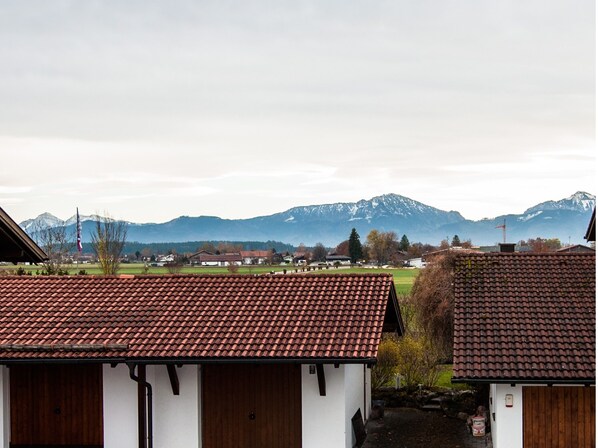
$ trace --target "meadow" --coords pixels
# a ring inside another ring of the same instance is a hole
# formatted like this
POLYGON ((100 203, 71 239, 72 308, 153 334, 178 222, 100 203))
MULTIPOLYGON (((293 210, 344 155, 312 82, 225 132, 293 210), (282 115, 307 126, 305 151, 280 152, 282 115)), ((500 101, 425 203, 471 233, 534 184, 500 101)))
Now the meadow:
MULTIPOLYGON (((328 274, 341 273, 345 274, 354 273, 388 273, 393 275, 394 284, 398 294, 408 294, 420 269, 393 268, 335 267, 329 267, 321 266, 305 272, 307 274, 328 274)), ((237 273, 249 275, 273 273, 290 273, 301 272, 305 268, 290 266, 239 266, 237 273)), ((169 273, 166 267, 146 266, 142 263, 124 263, 120 265, 119 274, 138 275, 146 274, 151 275, 163 275, 169 273)), ((179 274, 230 274, 229 268, 225 267, 185 266, 180 269, 179 274)), ((76 274, 83 269, 87 275, 100 275, 101 271, 98 264, 73 264, 64 266, 70 275, 76 274)), ((41 272, 44 267, 33 265, 1 265, 0 271, 14 271, 20 268, 35 275, 41 272)))

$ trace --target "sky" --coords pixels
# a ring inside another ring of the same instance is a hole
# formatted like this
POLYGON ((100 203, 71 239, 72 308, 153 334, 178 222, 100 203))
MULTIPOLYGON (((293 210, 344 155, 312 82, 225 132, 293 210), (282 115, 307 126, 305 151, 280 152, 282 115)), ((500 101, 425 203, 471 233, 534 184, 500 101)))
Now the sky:
POLYGON ((82 214, 100 213, 135 222, 164 222, 182 215, 246 218, 282 212, 294 206, 356 201, 394 192, 444 210, 456 210, 469 220, 520 212, 540 202, 565 198, 580 190, 596 194, 595 98, 596 82, 596 14, 593 0, 461 0, 176 1, 1 1, 0 10, 0 206, 18 222, 48 212, 65 219, 73 215, 77 206, 82 214))

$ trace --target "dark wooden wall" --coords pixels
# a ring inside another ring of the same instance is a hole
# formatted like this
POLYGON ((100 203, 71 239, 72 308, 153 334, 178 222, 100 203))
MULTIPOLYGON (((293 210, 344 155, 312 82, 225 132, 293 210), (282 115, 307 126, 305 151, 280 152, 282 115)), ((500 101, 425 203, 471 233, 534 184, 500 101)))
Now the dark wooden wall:
POLYGON ((523 412, 524 448, 595 448, 595 387, 552 387, 523 387, 523 412))
POLYGON ((10 366, 10 375, 11 447, 36 447, 73 445, 93 447, 101 447, 103 442, 102 370, 101 365, 62 365, 10 366))
POLYGON ((301 369, 299 365, 248 365, 209 365, 202 368, 202 427, 204 448, 301 448, 301 369))

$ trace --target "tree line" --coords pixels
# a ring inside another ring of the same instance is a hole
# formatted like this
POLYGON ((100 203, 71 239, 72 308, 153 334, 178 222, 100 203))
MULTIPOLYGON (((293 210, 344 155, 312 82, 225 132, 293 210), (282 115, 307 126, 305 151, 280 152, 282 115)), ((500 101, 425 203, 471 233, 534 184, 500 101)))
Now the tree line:
MULTIPOLYGON (((381 265, 391 264, 400 266, 405 260, 420 257, 426 253, 451 247, 472 248, 471 239, 463 240, 457 235, 443 240, 437 245, 418 242, 411 242, 405 233, 399 240, 397 232, 372 229, 363 243, 354 227, 347 238, 334 248, 325 247, 321 242, 310 248, 301 243, 298 247, 276 241, 258 242, 231 242, 213 241, 174 243, 160 243, 146 244, 126 241, 127 227, 125 222, 115 220, 106 216, 97 220, 90 243, 83 243, 83 253, 94 253, 104 271, 112 276, 116 273, 123 254, 127 255, 129 260, 149 260, 151 256, 174 254, 179 262, 184 260, 192 254, 204 250, 213 254, 230 253, 237 253, 243 250, 269 250, 274 254, 295 255, 302 256, 307 262, 324 262, 329 254, 348 256, 353 264, 360 262, 369 262, 381 265)), ((34 239, 50 258, 45 264, 43 274, 64 274, 64 265, 76 251, 75 242, 75 235, 67 235, 66 227, 47 227, 35 229, 33 233, 34 239)), ((547 252, 557 250, 562 246, 558 239, 531 238, 517 243, 524 250, 539 252, 547 252)))

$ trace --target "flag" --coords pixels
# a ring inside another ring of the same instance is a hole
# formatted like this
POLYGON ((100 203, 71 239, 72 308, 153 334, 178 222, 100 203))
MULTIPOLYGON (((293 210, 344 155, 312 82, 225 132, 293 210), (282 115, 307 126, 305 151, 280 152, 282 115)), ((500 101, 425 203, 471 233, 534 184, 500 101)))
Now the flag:
POLYGON ((76 214, 77 238, 77 248, 78 252, 82 252, 81 230, 81 223, 78 210, 78 206, 77 208, 76 214))

